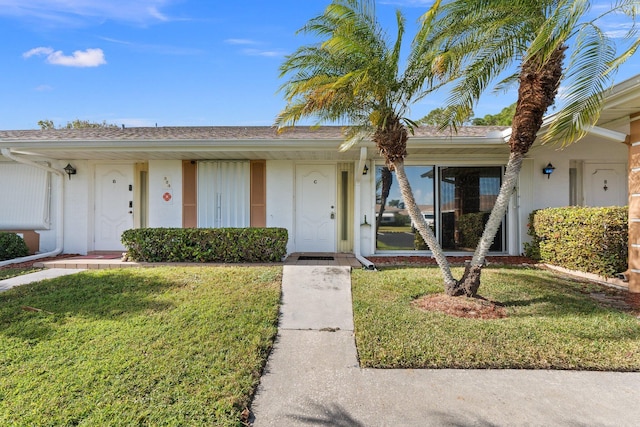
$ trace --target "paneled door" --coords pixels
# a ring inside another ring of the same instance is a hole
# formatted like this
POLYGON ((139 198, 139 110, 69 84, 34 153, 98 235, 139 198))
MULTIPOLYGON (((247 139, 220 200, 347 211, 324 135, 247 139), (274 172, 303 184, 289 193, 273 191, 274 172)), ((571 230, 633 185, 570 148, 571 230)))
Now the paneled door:
POLYGON ((336 252, 336 217, 337 213, 336 198, 336 165, 327 164, 309 164, 307 165, 297 165, 296 170, 296 239, 295 244, 297 252, 336 252))
POLYGON ((121 242, 121 235, 123 231, 133 228, 133 212, 134 208, 133 189, 133 165, 121 164, 103 164, 95 166, 95 223, 94 250, 123 250, 124 248, 121 242))

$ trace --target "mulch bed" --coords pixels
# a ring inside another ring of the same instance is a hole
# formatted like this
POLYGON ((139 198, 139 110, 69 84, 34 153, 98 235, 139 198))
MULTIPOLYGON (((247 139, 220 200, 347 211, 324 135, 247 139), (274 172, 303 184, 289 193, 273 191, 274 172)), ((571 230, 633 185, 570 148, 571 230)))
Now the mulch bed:
POLYGON ((497 319, 507 317, 506 309, 498 303, 478 298, 454 297, 448 296, 444 294, 433 294, 424 296, 413 301, 411 304, 420 309, 428 311, 438 311, 456 317, 478 319, 497 319))

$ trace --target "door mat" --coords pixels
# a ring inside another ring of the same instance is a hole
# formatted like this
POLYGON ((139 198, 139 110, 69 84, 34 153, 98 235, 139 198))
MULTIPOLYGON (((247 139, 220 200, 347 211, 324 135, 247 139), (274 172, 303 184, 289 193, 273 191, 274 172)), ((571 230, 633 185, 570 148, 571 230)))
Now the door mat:
POLYGON ((300 261, 333 261, 336 259, 332 256, 301 256, 297 258, 300 261))

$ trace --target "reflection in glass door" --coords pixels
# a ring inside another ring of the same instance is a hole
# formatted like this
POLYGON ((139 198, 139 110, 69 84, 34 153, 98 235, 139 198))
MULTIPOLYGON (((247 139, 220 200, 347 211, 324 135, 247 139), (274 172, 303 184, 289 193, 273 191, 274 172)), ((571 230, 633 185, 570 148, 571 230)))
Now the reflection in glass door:
MULTIPOLYGON (((441 243, 444 250, 471 251, 475 249, 484 229, 484 226, 495 203, 501 185, 502 167, 448 167, 440 169, 440 206, 441 228, 441 243)), ((504 220, 490 249, 492 251, 503 251, 504 245, 504 238, 503 234, 504 220)))
MULTIPOLYGON (((406 250, 424 249, 415 240, 414 228, 404 204, 395 173, 390 172, 386 167, 376 166, 376 247, 378 251, 399 250, 406 250)), ((415 198, 423 216, 431 226, 435 228, 434 189, 434 174, 435 168, 431 166, 405 166, 405 170, 415 198)))

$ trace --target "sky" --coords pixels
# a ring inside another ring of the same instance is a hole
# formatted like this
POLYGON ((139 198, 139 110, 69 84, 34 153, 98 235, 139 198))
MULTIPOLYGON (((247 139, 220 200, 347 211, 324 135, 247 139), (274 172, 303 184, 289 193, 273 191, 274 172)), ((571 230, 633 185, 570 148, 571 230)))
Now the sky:
MULTIPOLYGON (((58 126, 77 119, 135 127, 142 126, 270 126, 285 103, 279 89, 285 80, 279 78, 279 67, 285 57, 297 48, 315 40, 295 34, 309 19, 322 13, 330 0, 0 0, 0 130, 37 129, 39 120, 51 120, 58 126)), ((417 28, 417 20, 431 4, 431 0, 378 0, 377 15, 390 35, 394 34, 395 9, 400 9, 407 19, 405 44, 409 42, 417 28)), ((485 94, 475 109, 476 116, 495 113, 515 101, 515 93, 485 94)), ((412 106, 410 117, 417 120, 442 103, 447 93, 437 93, 412 106)), ((640 55, 635 55, 616 76, 617 83, 640 72, 640 55)), ((614 20, 607 23, 606 31, 615 32, 625 29, 622 22, 614 20)), ((593 1, 594 11, 609 4, 609 1, 593 1)))

